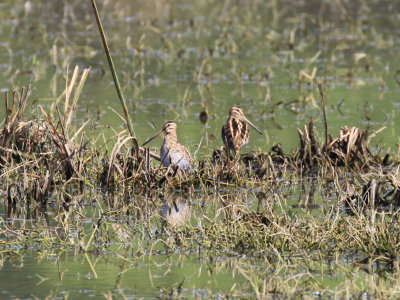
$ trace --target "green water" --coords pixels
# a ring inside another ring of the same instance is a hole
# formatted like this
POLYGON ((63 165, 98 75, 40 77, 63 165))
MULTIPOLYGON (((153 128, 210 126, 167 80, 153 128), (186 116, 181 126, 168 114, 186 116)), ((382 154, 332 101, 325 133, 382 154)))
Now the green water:
POLYGON ((54 299, 65 298, 74 299, 81 298, 104 299, 107 295, 119 299, 125 297, 129 299, 136 298, 173 297, 194 298, 217 298, 226 296, 252 298, 256 296, 251 283, 252 279, 258 284, 266 281, 266 295, 282 298, 283 294, 274 292, 275 282, 286 282, 289 291, 298 296, 303 295, 332 297, 336 292, 345 295, 346 286, 354 285, 353 295, 363 295, 363 291, 368 290, 368 285, 382 286, 395 292, 398 279, 392 278, 379 264, 373 268, 376 272, 357 263, 356 259, 343 258, 336 262, 301 264, 307 258, 299 256, 288 259, 285 268, 267 259, 262 263, 243 258, 221 258, 199 259, 194 255, 163 255, 138 257, 122 252, 118 256, 106 255, 65 254, 58 256, 36 256, 26 255, 22 258, 5 260, 2 265, 0 276, 2 283, 1 299, 17 298, 21 299, 50 297, 54 299), (259 283, 250 276, 259 273, 259 283), (308 289, 310 285, 315 287, 313 292, 308 289))
MULTIPOLYGON (((312 117, 322 138, 323 126, 320 97, 315 82, 322 81, 327 102, 328 130, 335 138, 343 125, 375 130, 387 128, 371 141, 397 153, 400 104, 400 84, 396 81, 400 63, 398 59, 400 34, 398 27, 400 7, 396 1, 327 1, 172 1, 141 1, 116 0, 97 2, 138 141, 143 142, 171 118, 177 122, 179 140, 193 152, 200 146, 199 156, 221 146, 220 131, 231 105, 240 103, 248 117, 264 134, 251 133, 251 139, 244 152, 260 149, 266 151, 279 142, 287 152, 299 146, 296 128, 302 128, 312 117), (204 108, 208 113, 208 123, 200 122, 199 115, 204 108), (315 67, 315 78, 310 80, 304 74, 311 75, 315 67)), ((16 1, 0 2, 0 91, 5 92, 31 83, 33 91, 27 112, 36 115, 38 103, 46 109, 63 93, 68 65, 70 77, 75 64, 91 70, 81 95, 73 125, 77 128, 87 120, 91 120, 87 132, 92 139, 103 133, 109 138, 124 129, 123 122, 112 110, 121 111, 89 1, 16 1)), ((2 258, 0 266, 1 298, 66 297, 73 299, 80 297, 103 298, 106 292, 118 297, 153 297, 170 293, 187 297, 218 297, 219 292, 228 296, 233 285, 243 286, 244 296, 254 296, 254 289, 237 269, 241 258, 216 258, 220 264, 197 260, 195 255, 183 256, 165 255, 136 257, 134 253, 116 255, 118 251, 93 255, 67 253, 55 258, 33 254, 35 249, 30 249, 22 256, 2 258), (182 290, 177 289, 183 280, 182 290)), ((329 197, 317 190, 314 205, 308 212, 300 209, 309 188, 304 188, 304 192, 289 192, 287 199, 287 210, 318 215, 329 204, 329 197)), ((316 272, 319 282, 332 289, 343 288, 348 281, 342 273, 332 276, 316 272)), ((360 287, 368 281, 380 280, 378 275, 365 274, 357 269, 353 279, 360 287)), ((303 273, 297 270, 288 273, 288 279, 303 273)), ((246 261, 244 265, 247 272, 254 264, 246 261)), ((152 142, 152 147, 159 147, 161 139, 152 142)), ((6 218, 5 210, 1 210, 1 217, 6 218)), ((352 263, 341 261, 347 268, 352 263)))
POLYGON ((84 298, 102 298, 109 293, 114 296, 121 297, 143 297, 147 298, 170 293, 180 294, 187 297, 216 295, 218 291, 228 293, 232 286, 234 281, 239 284, 244 282, 244 277, 237 273, 233 279, 229 261, 216 263, 200 261, 194 257, 164 256, 136 258, 131 256, 125 257, 114 257, 106 255, 95 256, 89 255, 63 255, 59 257, 47 257, 33 258, 28 255, 22 259, 5 263, 0 274, 1 281, 8 284, 2 284, 2 298, 29 298, 35 296, 41 298, 46 296, 57 297, 67 297, 71 299, 84 298))

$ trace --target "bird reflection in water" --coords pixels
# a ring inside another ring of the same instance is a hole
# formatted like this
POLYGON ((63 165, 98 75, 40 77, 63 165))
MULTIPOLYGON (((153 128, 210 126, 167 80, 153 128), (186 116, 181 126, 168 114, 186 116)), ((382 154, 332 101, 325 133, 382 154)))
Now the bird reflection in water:
POLYGON ((185 201, 177 199, 175 200, 169 199, 166 204, 162 205, 159 209, 159 212, 161 216, 164 220, 165 222, 173 226, 179 226, 183 225, 187 222, 190 217, 191 212, 189 206, 185 201))

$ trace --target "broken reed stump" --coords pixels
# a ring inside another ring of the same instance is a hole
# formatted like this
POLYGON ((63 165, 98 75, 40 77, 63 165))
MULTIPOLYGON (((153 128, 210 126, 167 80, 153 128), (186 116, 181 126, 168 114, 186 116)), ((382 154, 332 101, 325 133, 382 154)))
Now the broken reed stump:
POLYGON ((311 119, 308 126, 304 125, 303 130, 297 129, 300 141, 300 147, 298 150, 295 161, 299 163, 300 166, 307 167, 313 167, 321 165, 321 162, 324 158, 322 152, 322 147, 316 137, 317 134, 316 131, 313 120, 311 119))
POLYGON ((339 136, 340 137, 333 139, 329 134, 326 145, 318 140, 316 130, 312 119, 308 125, 303 127, 303 130, 297 129, 300 141, 300 146, 296 153, 295 160, 299 166, 311 168, 312 167, 320 167, 326 165, 359 167, 363 166, 368 162, 368 158, 371 157, 368 142, 368 132, 365 130, 361 130, 355 127, 349 128, 345 125, 340 129, 339 136))

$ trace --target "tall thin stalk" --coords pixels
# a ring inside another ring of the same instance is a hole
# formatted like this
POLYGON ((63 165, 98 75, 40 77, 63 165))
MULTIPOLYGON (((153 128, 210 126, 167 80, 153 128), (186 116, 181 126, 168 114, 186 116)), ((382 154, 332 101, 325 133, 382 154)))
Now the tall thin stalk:
POLYGON ((318 86, 322 101, 322 107, 324 120, 325 136, 325 151, 327 151, 328 139, 328 130, 327 125, 326 108, 324 99, 324 95, 322 89, 321 83, 318 83, 318 86))
POLYGON ((129 132, 132 137, 135 137, 129 114, 128 109, 125 103, 124 97, 120 85, 115 69, 108 45, 103 28, 99 15, 95 1, 96 0, 91 0, 96 19, 99 30, 102 40, 105 51, 109 65, 113 78, 120 102, 122 106, 125 117, 125 121, 127 125, 129 132))

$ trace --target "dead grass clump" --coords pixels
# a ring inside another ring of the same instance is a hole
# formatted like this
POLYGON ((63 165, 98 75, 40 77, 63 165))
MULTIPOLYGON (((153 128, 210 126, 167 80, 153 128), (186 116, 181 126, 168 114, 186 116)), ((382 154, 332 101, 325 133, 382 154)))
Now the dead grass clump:
POLYGON ((6 173, 9 178, 13 176, 18 178, 22 177, 23 186, 21 189, 25 199, 46 203, 50 193, 56 183, 64 184, 75 177, 77 181, 85 181, 85 164, 90 158, 84 159, 85 147, 83 129, 86 123, 70 137, 70 127, 79 96, 89 70, 84 70, 79 84, 77 84, 79 70, 76 66, 71 81, 64 92, 66 97, 63 115, 55 103, 49 113, 39 106, 42 117, 27 121, 23 119, 24 110, 30 93, 30 87, 23 89, 19 95, 17 91, 13 91, 12 105, 9 106, 7 93, 5 104, 7 112, 3 128, 0 134, 0 149, 1 165, 3 169, 3 177, 6 173), (75 142, 80 133, 82 133, 80 143, 75 142), (52 112, 57 114, 56 118, 51 117, 52 112), (71 94, 75 90, 73 100, 71 94), (22 175, 21 170, 25 171, 22 175))
POLYGON ((3 165, 10 161, 12 157, 17 158, 17 151, 21 151, 25 152, 28 149, 34 148, 30 137, 35 136, 35 126, 37 130, 41 127, 35 121, 27 122, 22 122, 22 116, 26 107, 26 103, 31 91, 29 86, 25 91, 24 87, 19 94, 15 89, 12 94, 12 103, 10 108, 8 97, 8 93, 5 94, 5 108, 6 114, 3 128, 0 133, 0 157, 3 165), (31 127, 34 130, 30 130, 31 127))
POLYGON ((327 144, 326 151, 328 155, 330 160, 336 165, 341 166, 347 165, 348 166, 361 166, 367 162, 370 153, 369 148, 367 143, 368 139, 368 133, 355 127, 349 129, 347 126, 343 126, 340 130, 339 137, 331 141, 327 144))
POLYGON ((367 130, 361 130, 355 127, 349 128, 345 125, 340 129, 339 136, 340 137, 333 139, 330 135, 326 143, 321 143, 319 142, 313 121, 311 120, 307 126, 304 126, 303 130, 298 129, 298 132, 300 140, 300 148, 296 151, 295 156, 296 164, 300 167, 311 168, 328 166, 332 166, 336 167, 343 166, 351 167, 357 169, 365 167, 369 165, 370 161, 374 159, 369 148, 369 138, 367 130))
POLYGON ((50 151, 47 146, 47 143, 49 130, 47 122, 43 120, 34 119, 26 122, 20 121, 17 125, 17 127, 13 135, 12 134, 14 140, 13 143, 18 151, 27 153, 31 154, 36 153, 45 153, 50 151))
MULTIPOLYGON (((368 209, 375 209, 386 210, 390 207, 400 208, 400 189, 392 180, 383 178, 379 180, 372 178, 366 183, 362 187, 361 191, 357 192, 353 191, 346 196, 343 201, 343 208, 349 215, 365 214, 368 209)), ((351 187, 347 189, 352 189, 351 187)))

